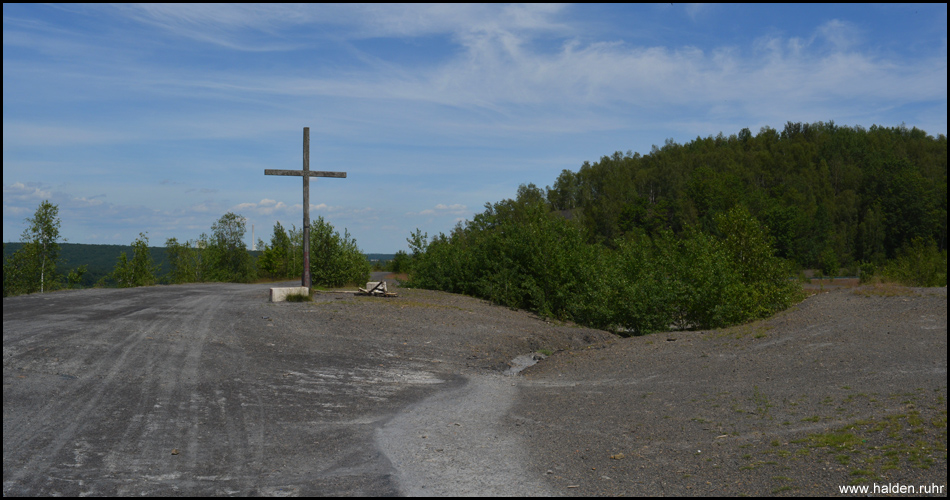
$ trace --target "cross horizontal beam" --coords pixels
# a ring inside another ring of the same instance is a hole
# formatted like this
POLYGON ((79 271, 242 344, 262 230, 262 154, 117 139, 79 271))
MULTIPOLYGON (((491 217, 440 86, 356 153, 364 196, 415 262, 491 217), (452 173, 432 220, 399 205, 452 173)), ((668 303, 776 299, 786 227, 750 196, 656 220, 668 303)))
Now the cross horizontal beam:
POLYGON ((342 178, 346 178, 347 176, 346 172, 337 172, 301 170, 268 169, 264 170, 265 175, 292 176, 304 176, 305 171, 308 177, 323 177, 342 178))

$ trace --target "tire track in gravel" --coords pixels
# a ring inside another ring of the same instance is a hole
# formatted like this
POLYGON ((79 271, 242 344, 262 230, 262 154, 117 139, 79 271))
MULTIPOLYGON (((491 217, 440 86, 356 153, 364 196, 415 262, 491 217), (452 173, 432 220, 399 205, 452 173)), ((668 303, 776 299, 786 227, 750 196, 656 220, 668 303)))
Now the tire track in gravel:
POLYGON ((548 494, 541 477, 525 474, 531 442, 514 437, 508 410, 519 398, 520 380, 491 374, 514 356, 539 348, 562 349, 587 345, 604 333, 542 322, 529 315, 465 297, 406 289, 398 301, 365 300, 351 295, 324 296, 313 304, 268 303, 267 284, 245 285, 215 283, 123 289, 86 290, 4 299, 4 495, 54 496, 183 495, 301 495, 305 496, 423 494, 548 494))
MULTIPOLYGON (((197 380, 202 350, 206 343, 211 323, 224 301, 220 295, 184 296, 173 303, 176 314, 167 316, 161 311, 146 306, 119 312, 111 321, 95 327, 94 342, 74 347, 80 352, 81 362, 70 362, 70 375, 48 375, 57 372, 55 365, 39 372, 27 368, 22 377, 39 378, 40 392, 48 391, 52 393, 41 409, 31 414, 40 416, 41 420, 4 421, 4 465, 17 463, 13 471, 5 475, 4 493, 17 493, 16 485, 28 476, 49 475, 48 483, 80 484, 84 481, 73 473, 84 461, 101 460, 105 470, 114 475, 119 469, 141 472, 145 477, 153 456, 168 455, 172 448, 166 445, 167 436, 178 434, 183 423, 177 420, 177 404, 191 395, 197 380), (104 427, 110 428, 109 435, 121 435, 108 453, 101 453, 94 440, 86 435, 95 433, 104 427), (187 328, 188 337, 175 335, 187 328), (75 450, 68 450, 69 444, 75 444, 75 450), (66 463, 71 455, 75 463, 66 463)), ((28 335, 23 341, 33 342, 28 335)))
MULTIPOLYGON (((86 361, 94 363, 92 370, 78 375, 53 375, 53 381, 58 383, 59 392, 45 404, 44 408, 35 414, 42 416, 39 423, 32 420, 15 422, 10 426, 4 425, 4 457, 20 455, 23 450, 28 450, 31 457, 22 465, 18 466, 6 482, 17 483, 24 477, 50 468, 54 459, 59 457, 63 448, 75 439, 92 420, 91 416, 103 406, 103 399, 111 397, 123 374, 129 371, 130 363, 148 337, 149 331, 139 331, 130 333, 96 359, 86 361), (47 440, 40 453, 36 453, 37 442, 47 440), (10 442, 14 443, 9 450, 6 442, 10 442), (59 376, 65 380, 58 381, 59 376)), ((8 490, 5 483, 4 494, 8 490)))

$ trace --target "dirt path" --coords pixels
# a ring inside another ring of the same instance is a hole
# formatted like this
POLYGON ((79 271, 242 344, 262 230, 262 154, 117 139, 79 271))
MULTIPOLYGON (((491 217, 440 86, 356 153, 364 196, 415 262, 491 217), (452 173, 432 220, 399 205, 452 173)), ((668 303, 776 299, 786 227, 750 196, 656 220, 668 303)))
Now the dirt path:
POLYGON ((530 449, 503 422, 514 404, 519 393, 516 382, 512 377, 497 375, 472 375, 464 386, 451 391, 441 392, 403 411, 377 431, 377 443, 394 466, 400 492, 407 496, 550 496, 552 492, 542 477, 533 474, 525 466, 530 460, 530 449))

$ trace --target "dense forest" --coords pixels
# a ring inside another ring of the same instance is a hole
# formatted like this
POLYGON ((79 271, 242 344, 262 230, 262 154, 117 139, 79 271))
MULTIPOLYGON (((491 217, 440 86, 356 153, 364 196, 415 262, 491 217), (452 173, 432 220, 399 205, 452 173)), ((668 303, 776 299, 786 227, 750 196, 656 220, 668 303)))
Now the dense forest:
POLYGON ((408 239, 413 255, 396 255, 400 265, 411 268, 409 285, 473 295, 542 315, 635 334, 674 328, 712 328, 764 317, 786 308, 801 297, 801 288, 792 277, 803 268, 818 268, 824 275, 860 274, 864 280, 876 275, 918 286, 945 286, 947 237, 947 141, 914 128, 844 127, 819 122, 814 124, 788 123, 782 132, 764 126, 756 136, 745 128, 736 135, 699 138, 681 146, 670 140, 645 155, 617 152, 593 164, 585 162, 577 172, 566 170, 544 191, 532 184, 520 186, 516 198, 486 205, 483 213, 432 239, 418 230, 408 239))
POLYGON ((947 138, 941 134, 937 139, 916 128, 846 127, 828 123, 788 123, 781 132, 765 126, 755 135, 745 128, 736 135, 698 138, 684 145, 669 141, 645 155, 617 152, 593 164, 585 162, 576 173, 565 169, 545 194, 551 208, 580 218, 590 240, 610 245, 633 231, 652 235, 666 228, 678 234, 693 226, 714 232, 714 216, 741 204, 764 225, 773 239, 777 255, 803 268, 820 268, 827 274, 837 274, 840 267, 852 268, 858 263, 883 264, 916 238, 933 241, 941 251, 947 248, 947 138))
MULTIPOLYGON (((77 287, 86 288, 91 287, 112 272, 117 260, 122 252, 130 256, 133 252, 133 247, 128 245, 89 244, 60 243, 61 250, 59 258, 58 267, 66 269, 86 265, 86 271, 77 283, 77 287)), ((159 265, 159 275, 166 275, 169 270, 168 262, 165 258, 165 247, 149 247, 152 260, 159 265)), ((18 242, 12 242, 3 244, 3 253, 5 261, 23 248, 26 243, 18 242)))

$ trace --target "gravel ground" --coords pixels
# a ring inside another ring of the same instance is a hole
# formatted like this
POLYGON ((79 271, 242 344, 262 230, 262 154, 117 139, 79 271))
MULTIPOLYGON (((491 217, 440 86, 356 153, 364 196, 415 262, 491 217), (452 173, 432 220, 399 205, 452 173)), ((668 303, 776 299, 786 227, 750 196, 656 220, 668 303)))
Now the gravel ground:
POLYGON ((888 289, 889 297, 843 289, 818 294, 772 319, 726 329, 620 338, 606 332, 549 321, 472 298, 432 291, 399 289, 397 298, 358 297, 345 293, 319 293, 312 303, 266 303, 267 285, 210 284, 118 290, 89 290, 4 299, 4 495, 386 495, 396 493, 414 495, 835 495, 839 485, 939 485, 946 496, 947 289, 888 289), (551 355, 514 375, 504 375, 536 351, 551 355))
POLYGON ((817 295, 771 319, 722 330, 670 333, 616 340, 580 351, 562 351, 525 371, 518 402, 506 419, 531 446, 533 474, 546 476, 557 493, 589 495, 836 495, 841 485, 938 485, 936 493, 946 495, 947 461, 947 288, 906 290, 907 295, 883 297, 847 288, 817 295))
POLYGON ((947 350, 946 289, 896 288, 842 288, 820 293, 771 319, 721 330, 665 333, 635 338, 620 338, 597 331, 544 322, 525 312, 511 311, 466 297, 419 290, 402 290, 400 300, 419 305, 409 316, 393 316, 417 325, 442 324, 441 333, 468 343, 457 352, 485 353, 467 360, 466 387, 435 396, 393 420, 376 435, 402 477, 400 491, 407 494, 678 495, 840 495, 839 486, 866 485, 938 486, 936 493, 946 495, 947 459, 947 350), (507 382, 491 374, 507 368, 514 356, 532 350, 555 353, 507 382), (466 310, 465 314, 445 313, 444 307, 466 310), (471 335, 475 332, 506 332, 497 336, 471 335), (418 316, 438 309, 437 316, 418 316))
POLYGON ((318 295, 312 303, 268 303, 268 284, 251 285, 212 283, 123 289, 93 289, 21 296, 3 299, 3 496, 172 496, 333 495, 388 496, 412 491, 517 495, 529 484, 538 492, 544 480, 532 477, 518 454, 519 440, 500 423, 516 400, 515 378, 501 376, 514 356, 540 349, 575 349, 611 337, 603 332, 547 323, 526 314, 465 297, 410 289, 391 299, 328 293, 318 295), (431 467, 434 453, 450 458, 451 469, 431 467), (451 432, 432 428, 448 418, 451 432))

